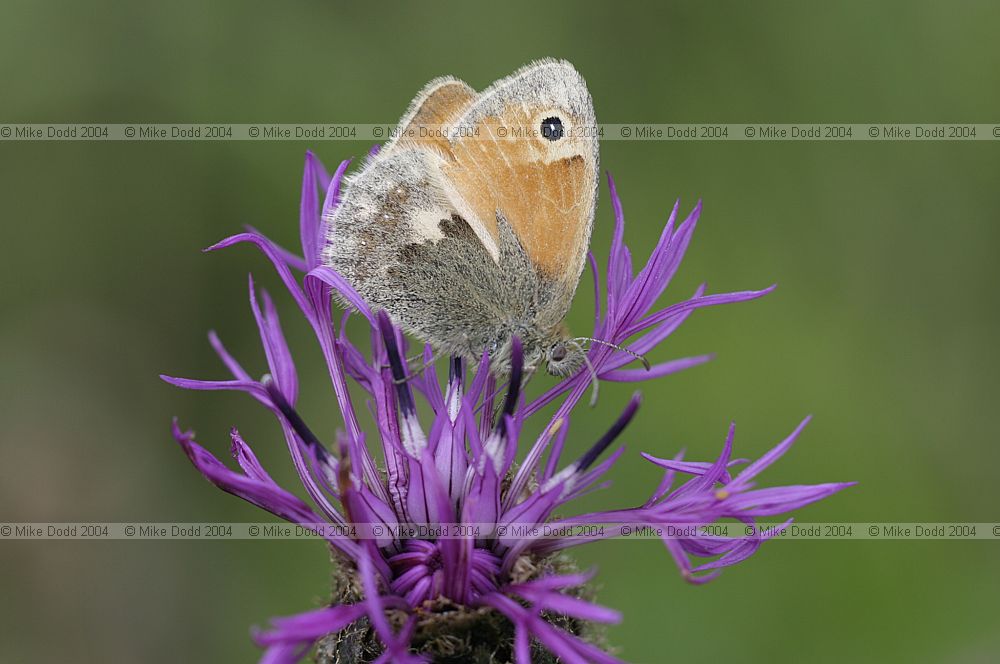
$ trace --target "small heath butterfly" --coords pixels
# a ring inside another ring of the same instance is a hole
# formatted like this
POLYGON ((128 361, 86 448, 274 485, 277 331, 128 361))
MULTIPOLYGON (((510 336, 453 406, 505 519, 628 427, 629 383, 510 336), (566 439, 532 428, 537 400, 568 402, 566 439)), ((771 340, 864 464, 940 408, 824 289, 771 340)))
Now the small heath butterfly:
POLYGON ((390 140, 348 179, 342 202, 328 218, 322 262, 341 274, 375 310, 384 309, 397 325, 442 353, 477 360, 488 350, 493 372, 504 375, 510 371, 513 336, 523 344, 525 371, 529 373, 542 365, 551 375, 571 375, 586 362, 585 349, 570 336, 563 323, 583 269, 592 229, 598 184, 598 151, 593 105, 585 81, 570 63, 550 59, 531 63, 479 93, 451 76, 433 80, 416 96, 390 140))

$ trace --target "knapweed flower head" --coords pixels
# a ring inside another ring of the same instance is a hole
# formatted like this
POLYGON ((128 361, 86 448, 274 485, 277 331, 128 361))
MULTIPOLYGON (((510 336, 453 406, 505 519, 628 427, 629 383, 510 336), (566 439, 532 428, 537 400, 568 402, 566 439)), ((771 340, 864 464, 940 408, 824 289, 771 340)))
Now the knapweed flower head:
MULTIPOLYGON (((319 263, 324 221, 337 204, 347 161, 331 177, 310 153, 306 159, 300 214, 302 257, 283 249, 253 229, 226 239, 210 249, 251 242, 269 259, 319 341, 344 426, 331 445, 319 440, 296 409, 299 377, 271 298, 249 282, 249 295, 269 373, 256 379, 210 334, 210 342, 232 376, 224 380, 163 379, 184 389, 245 391, 275 415, 309 503, 276 483, 235 428, 230 432, 231 452, 240 470, 230 469, 175 423, 173 435, 202 474, 219 487, 293 523, 315 528, 328 543, 337 566, 331 604, 290 617, 273 618, 271 626, 254 634, 267 662, 294 662, 314 651, 320 662, 618 662, 601 645, 594 626, 620 621, 618 612, 593 603, 587 585, 592 573, 579 573, 563 551, 573 547, 621 535, 626 526, 704 524, 730 518, 752 525, 755 518, 781 515, 836 493, 848 483, 756 488, 755 477, 788 450, 806 423, 752 464, 731 458, 734 430, 731 426, 718 460, 707 464, 643 454, 663 470, 663 479, 642 505, 568 516, 573 500, 603 486, 623 447, 609 451, 640 407, 638 393, 584 454, 568 460, 563 453, 573 413, 593 380, 635 382, 662 377, 708 361, 708 356, 688 357, 641 368, 626 368, 636 354, 647 354, 672 334, 696 308, 756 299, 772 289, 708 295, 702 285, 689 299, 659 310, 654 306, 680 265, 700 214, 700 204, 678 227, 676 205, 649 259, 636 274, 624 236, 624 218, 613 180, 608 180, 616 225, 604 274, 590 255, 597 304, 592 336, 615 346, 597 343, 588 350, 589 367, 528 402, 521 391, 522 356, 515 340, 510 377, 500 381, 491 374, 486 353, 476 368, 457 358, 446 360, 446 379, 428 346, 415 362, 406 359, 406 341, 384 312, 373 312, 341 276, 319 263), (333 297, 348 301, 370 329, 368 354, 345 335, 350 313, 334 316, 333 297), (536 438, 522 435, 527 420, 562 397, 536 438), (347 386, 350 380, 362 389, 366 407, 359 408, 347 386), (371 412, 376 440, 371 445, 361 419, 371 412)), ((721 538, 685 531, 689 536, 664 536, 663 543, 686 579, 699 584, 754 553, 767 535, 721 538)))

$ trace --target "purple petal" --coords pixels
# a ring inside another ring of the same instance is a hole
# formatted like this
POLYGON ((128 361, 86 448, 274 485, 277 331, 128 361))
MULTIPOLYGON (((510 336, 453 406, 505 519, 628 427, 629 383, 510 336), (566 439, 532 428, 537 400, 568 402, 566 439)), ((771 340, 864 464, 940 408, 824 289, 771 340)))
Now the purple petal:
MULTIPOLYGON (((691 475, 701 476, 712 469, 715 464, 702 462, 688 462, 677 459, 662 459, 646 453, 640 453, 644 458, 661 467, 674 471, 680 472, 691 475)), ((727 472, 721 475, 720 478, 723 483, 727 483, 732 480, 727 472)), ((733 460, 727 463, 727 467, 731 467, 745 460, 733 460)))
POLYGON ((206 249, 205 251, 212 251, 229 247, 242 242, 249 242, 258 247, 272 263, 282 281, 308 320, 313 321, 312 310, 289 267, 283 260, 275 245, 266 237, 253 233, 242 233, 228 237, 206 249))
POLYGON ((322 256, 322 248, 328 240, 328 229, 329 221, 341 201, 341 189, 345 173, 352 160, 348 159, 341 162, 332 177, 321 183, 326 193, 318 224, 317 263, 310 266, 310 270, 318 265, 322 256))
POLYGON ((573 489, 569 496, 562 500, 563 503, 576 499, 596 488, 602 488, 608 484, 604 483, 595 487, 591 487, 595 482, 602 477, 615 465, 617 461, 625 452, 625 447, 623 446, 612 453, 604 460, 596 466, 579 476, 573 489))
POLYGON ((376 632, 386 648, 386 657, 383 661, 400 663, 414 661, 413 657, 407 653, 409 643, 412 633, 412 629, 404 629, 398 635, 394 634, 391 626, 386 616, 386 599, 381 596, 376 579, 371 559, 372 555, 381 558, 377 551, 370 550, 368 555, 360 555, 358 562, 358 570, 364 592, 364 602, 367 608, 367 616, 375 628, 376 632))
POLYGON ((623 296, 621 306, 621 311, 617 317, 618 321, 630 321, 642 315, 655 301, 670 280, 662 275, 673 256, 672 247, 673 228, 680 202, 678 199, 675 204, 661 235, 646 264, 623 296))
POLYGON ((624 274, 625 270, 624 261, 624 216, 621 201, 617 193, 613 177, 608 171, 607 179, 615 223, 609 255, 607 280, 608 286, 608 319, 614 319, 617 312, 617 305, 627 280, 631 275, 624 274))
POLYGON ((375 325, 375 316, 365 301, 344 278, 331 268, 326 266, 320 266, 311 270, 306 277, 316 279, 328 285, 346 302, 368 320, 370 324, 375 325))
POLYGON ((215 331, 211 330, 208 335, 209 340, 212 347, 223 362, 233 375, 236 378, 242 381, 251 382, 252 380, 250 376, 234 358, 228 353, 215 331))
POLYGON ((271 299, 266 291, 262 291, 264 309, 263 313, 257 301, 253 279, 251 274, 249 281, 250 304, 256 321, 269 368, 275 383, 287 402, 294 406, 298 395, 298 378, 292 357, 280 325, 277 312, 271 299))
POLYGON ((527 627, 522 623, 515 624, 515 634, 514 651, 516 664, 532 664, 529 643, 529 633, 527 627))
POLYGON ((773 285, 763 290, 735 292, 697 297, 668 307, 632 325, 621 334, 622 338, 627 338, 674 316, 699 308, 746 301, 761 297, 773 291, 777 287, 773 285))
MULTIPOLYGON (((320 523, 324 520, 298 498, 280 487, 272 481, 247 476, 234 472, 221 463, 216 457, 195 442, 191 432, 182 432, 175 419, 172 426, 173 435, 198 470, 210 481, 223 490, 247 501, 293 523, 302 524, 320 523)), ((328 541, 352 559, 357 553, 357 546, 349 540, 330 537, 326 537, 328 541)))
POLYGON ((538 591, 528 588, 523 588, 516 593, 535 604, 535 608, 562 614, 584 620, 608 624, 616 624, 620 622, 622 617, 620 612, 557 592, 538 591))
POLYGON ((654 379, 669 375, 706 363, 712 359, 714 355, 703 355, 678 359, 654 365, 648 370, 644 369, 621 369, 609 371, 600 375, 601 379, 613 382, 635 382, 654 379))
MULTIPOLYGON (((665 340, 684 323, 691 314, 693 310, 688 310, 665 320, 654 329, 645 334, 637 340, 630 344, 630 350, 640 354, 647 353, 665 340)), ((692 296, 692 300, 704 296, 707 285, 701 283, 692 296)), ((623 358, 623 362, 632 360, 630 358, 623 358)))
POLYGON ((300 209, 300 236, 306 266, 309 270, 316 265, 319 257, 320 227, 319 195, 317 187, 319 176, 319 161, 311 151, 307 151, 306 156, 303 176, 300 209))
POLYGON ((255 633, 254 640, 261 646, 291 645, 297 646, 303 643, 311 644, 317 639, 331 633, 340 631, 366 614, 367 608, 362 602, 356 604, 340 605, 318 609, 291 616, 272 618, 272 629, 255 633))
POLYGON ((521 584, 514 584, 507 587, 513 592, 518 592, 522 589, 530 587, 539 590, 545 590, 552 591, 584 586, 587 583, 596 575, 596 569, 581 573, 560 575, 554 574, 549 574, 521 584))
POLYGON ((595 307, 595 317, 593 334, 595 338, 600 338, 603 334, 603 330, 601 325, 602 303, 602 299, 601 280, 599 268, 593 252, 588 252, 587 256, 591 271, 593 280, 595 307))
POLYGON ((803 419, 797 427, 781 442, 756 461, 747 466, 739 475, 731 489, 737 489, 744 486, 754 477, 773 463, 785 453, 795 441, 800 433, 811 420, 811 415, 803 419))
MULTIPOLYGON (((661 295, 671 280, 682 260, 694 231, 701 211, 700 201, 679 229, 665 242, 666 237, 661 236, 661 242, 652 255, 647 265, 637 278, 636 283, 630 291, 629 298, 628 320, 633 320, 649 309, 661 295)), ((664 232, 665 236, 673 224, 679 205, 679 200, 674 208, 664 232)))
POLYGON ((160 379, 170 384, 185 389, 207 391, 241 391, 249 394, 266 405, 270 406, 271 402, 264 387, 258 382, 254 381, 232 380, 204 380, 180 378, 161 374, 160 379))
POLYGON ((231 440, 231 454, 238 463, 248 477, 270 483, 274 483, 274 481, 264 469, 250 447, 245 442, 240 435, 237 429, 233 427, 230 432, 231 440))
POLYGON ((734 495, 726 501, 727 506, 741 514, 757 517, 784 514, 830 496, 857 483, 848 481, 847 483, 830 483, 814 485, 797 485, 767 488, 734 495))
MULTIPOLYGON (((290 250, 275 242, 271 241, 272 246, 277 254, 281 259, 285 263, 292 269, 303 273, 307 271, 306 263, 304 259, 290 250)), ((258 235, 263 237, 264 235, 259 229, 249 224, 245 224, 244 228, 247 232, 258 235)))
POLYGON ((330 213, 339 205, 341 189, 346 171, 352 162, 352 159, 345 159, 339 165, 332 177, 323 185, 327 192, 324 204, 324 213, 330 213))

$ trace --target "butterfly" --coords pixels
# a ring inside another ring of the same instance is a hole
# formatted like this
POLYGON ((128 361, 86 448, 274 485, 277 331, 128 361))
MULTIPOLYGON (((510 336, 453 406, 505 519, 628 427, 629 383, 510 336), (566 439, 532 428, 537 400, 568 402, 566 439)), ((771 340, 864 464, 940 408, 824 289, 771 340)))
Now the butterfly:
POLYGON ((491 370, 499 376, 510 372, 514 336, 522 343, 524 370, 528 376, 543 364, 550 375, 565 376, 575 373, 587 361, 584 346, 569 334, 564 322, 583 269, 592 230, 598 185, 598 145, 592 100, 583 77, 566 61, 547 59, 531 63, 479 92, 454 77, 435 78, 416 96, 388 142, 348 179, 341 204, 329 215, 321 261, 341 274, 374 310, 383 310, 405 331, 432 346, 437 352, 478 361, 488 351, 491 370))

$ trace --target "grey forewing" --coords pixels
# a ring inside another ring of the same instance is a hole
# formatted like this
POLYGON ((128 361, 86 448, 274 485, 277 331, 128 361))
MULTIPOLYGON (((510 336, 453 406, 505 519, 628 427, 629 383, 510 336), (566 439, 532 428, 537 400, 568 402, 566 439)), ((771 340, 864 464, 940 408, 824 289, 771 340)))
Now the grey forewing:
POLYGON ((442 195, 424 153, 410 149, 369 164, 348 185, 344 202, 331 221, 323 261, 343 275, 374 309, 384 309, 406 330, 445 353, 477 358, 485 347, 503 353, 512 335, 517 334, 530 352, 546 341, 565 314, 555 285, 537 273, 501 210, 497 218, 499 236, 497 259, 489 253, 471 226, 442 195))

